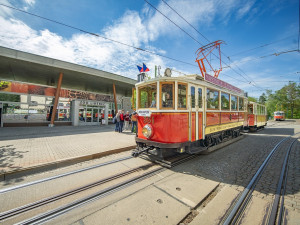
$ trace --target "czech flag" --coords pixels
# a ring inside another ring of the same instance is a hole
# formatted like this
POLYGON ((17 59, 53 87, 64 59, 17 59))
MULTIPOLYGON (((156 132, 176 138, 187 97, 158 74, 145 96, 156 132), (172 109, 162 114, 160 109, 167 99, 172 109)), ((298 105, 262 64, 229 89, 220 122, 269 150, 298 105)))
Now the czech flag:
POLYGON ((143 62, 143 72, 147 72, 150 71, 143 62))
POLYGON ((137 67, 139 71, 140 72, 144 72, 143 67, 142 67, 138 65, 137 66, 137 67))

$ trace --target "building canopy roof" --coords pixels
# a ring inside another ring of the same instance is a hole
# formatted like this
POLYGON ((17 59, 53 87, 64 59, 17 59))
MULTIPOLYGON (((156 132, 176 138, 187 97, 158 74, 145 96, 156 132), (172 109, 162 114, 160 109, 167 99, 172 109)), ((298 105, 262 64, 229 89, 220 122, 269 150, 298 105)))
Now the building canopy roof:
POLYGON ((135 80, 115 74, 67 62, 33 54, 7 48, 3 47, 0 47, 0 79, 30 83, 41 85, 56 86, 60 72, 64 73, 63 74, 62 88, 79 90, 98 93, 111 94, 113 93, 113 83, 115 83, 117 95, 131 96, 133 88, 136 82, 135 80))

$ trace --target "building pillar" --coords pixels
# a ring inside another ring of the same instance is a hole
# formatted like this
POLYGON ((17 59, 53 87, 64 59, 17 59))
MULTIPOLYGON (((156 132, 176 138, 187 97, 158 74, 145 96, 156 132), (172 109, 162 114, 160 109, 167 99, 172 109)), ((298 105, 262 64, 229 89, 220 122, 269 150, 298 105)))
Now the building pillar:
POLYGON ((108 112, 109 106, 107 102, 105 105, 105 114, 104 115, 105 125, 108 125, 108 112))
POLYGON ((72 100, 71 105, 71 117, 72 125, 74 126, 78 126, 79 124, 79 105, 80 101, 76 100, 72 100))
POLYGON ((54 126, 55 114, 56 116, 57 109, 59 98, 61 87, 63 75, 62 71, 59 75, 57 87, 55 97, 55 101, 53 107, 51 118, 51 123, 50 121, 49 127, 53 127, 54 126))
POLYGON ((115 85, 113 82, 113 92, 114 96, 115 110, 115 116, 118 112, 118 108, 117 104, 116 93, 115 85))

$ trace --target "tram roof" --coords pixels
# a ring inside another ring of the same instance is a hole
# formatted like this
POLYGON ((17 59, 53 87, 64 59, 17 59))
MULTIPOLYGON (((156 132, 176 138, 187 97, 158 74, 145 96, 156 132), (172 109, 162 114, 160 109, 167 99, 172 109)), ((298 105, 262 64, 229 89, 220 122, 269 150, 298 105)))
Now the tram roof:
POLYGON ((180 82, 191 83, 198 85, 202 85, 206 87, 219 90, 236 95, 243 96, 244 96, 244 92, 242 89, 240 93, 233 90, 228 89, 224 87, 222 87, 218 85, 205 80, 201 75, 195 74, 190 74, 192 75, 187 75, 175 77, 165 77, 167 76, 162 77, 158 77, 148 80, 147 80, 137 83, 136 84, 137 87, 141 86, 155 82, 159 81, 160 82, 176 81, 180 82))
POLYGON ((17 81, 37 84, 41 85, 56 86, 59 75, 62 71, 63 77, 62 88, 80 90, 84 91, 109 94, 113 94, 113 83, 115 83, 117 95, 118 94, 125 96, 131 96, 132 92, 131 92, 136 82, 136 80, 112 73, 87 67, 72 63, 24 52, 0 46, 0 79, 13 81, 17 81))

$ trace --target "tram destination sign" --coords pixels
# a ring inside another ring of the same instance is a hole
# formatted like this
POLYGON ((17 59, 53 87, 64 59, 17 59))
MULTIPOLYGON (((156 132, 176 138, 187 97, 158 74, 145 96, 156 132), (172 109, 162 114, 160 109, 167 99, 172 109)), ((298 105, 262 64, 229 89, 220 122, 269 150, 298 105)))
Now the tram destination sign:
POLYGON ((151 115, 151 111, 146 109, 147 110, 138 110, 137 114, 138 112, 138 116, 146 117, 150 117, 151 115))
POLYGON ((239 93, 242 94, 243 92, 242 90, 228 83, 223 81, 208 74, 205 74, 205 80, 212 83, 217 85, 228 89, 239 93))

